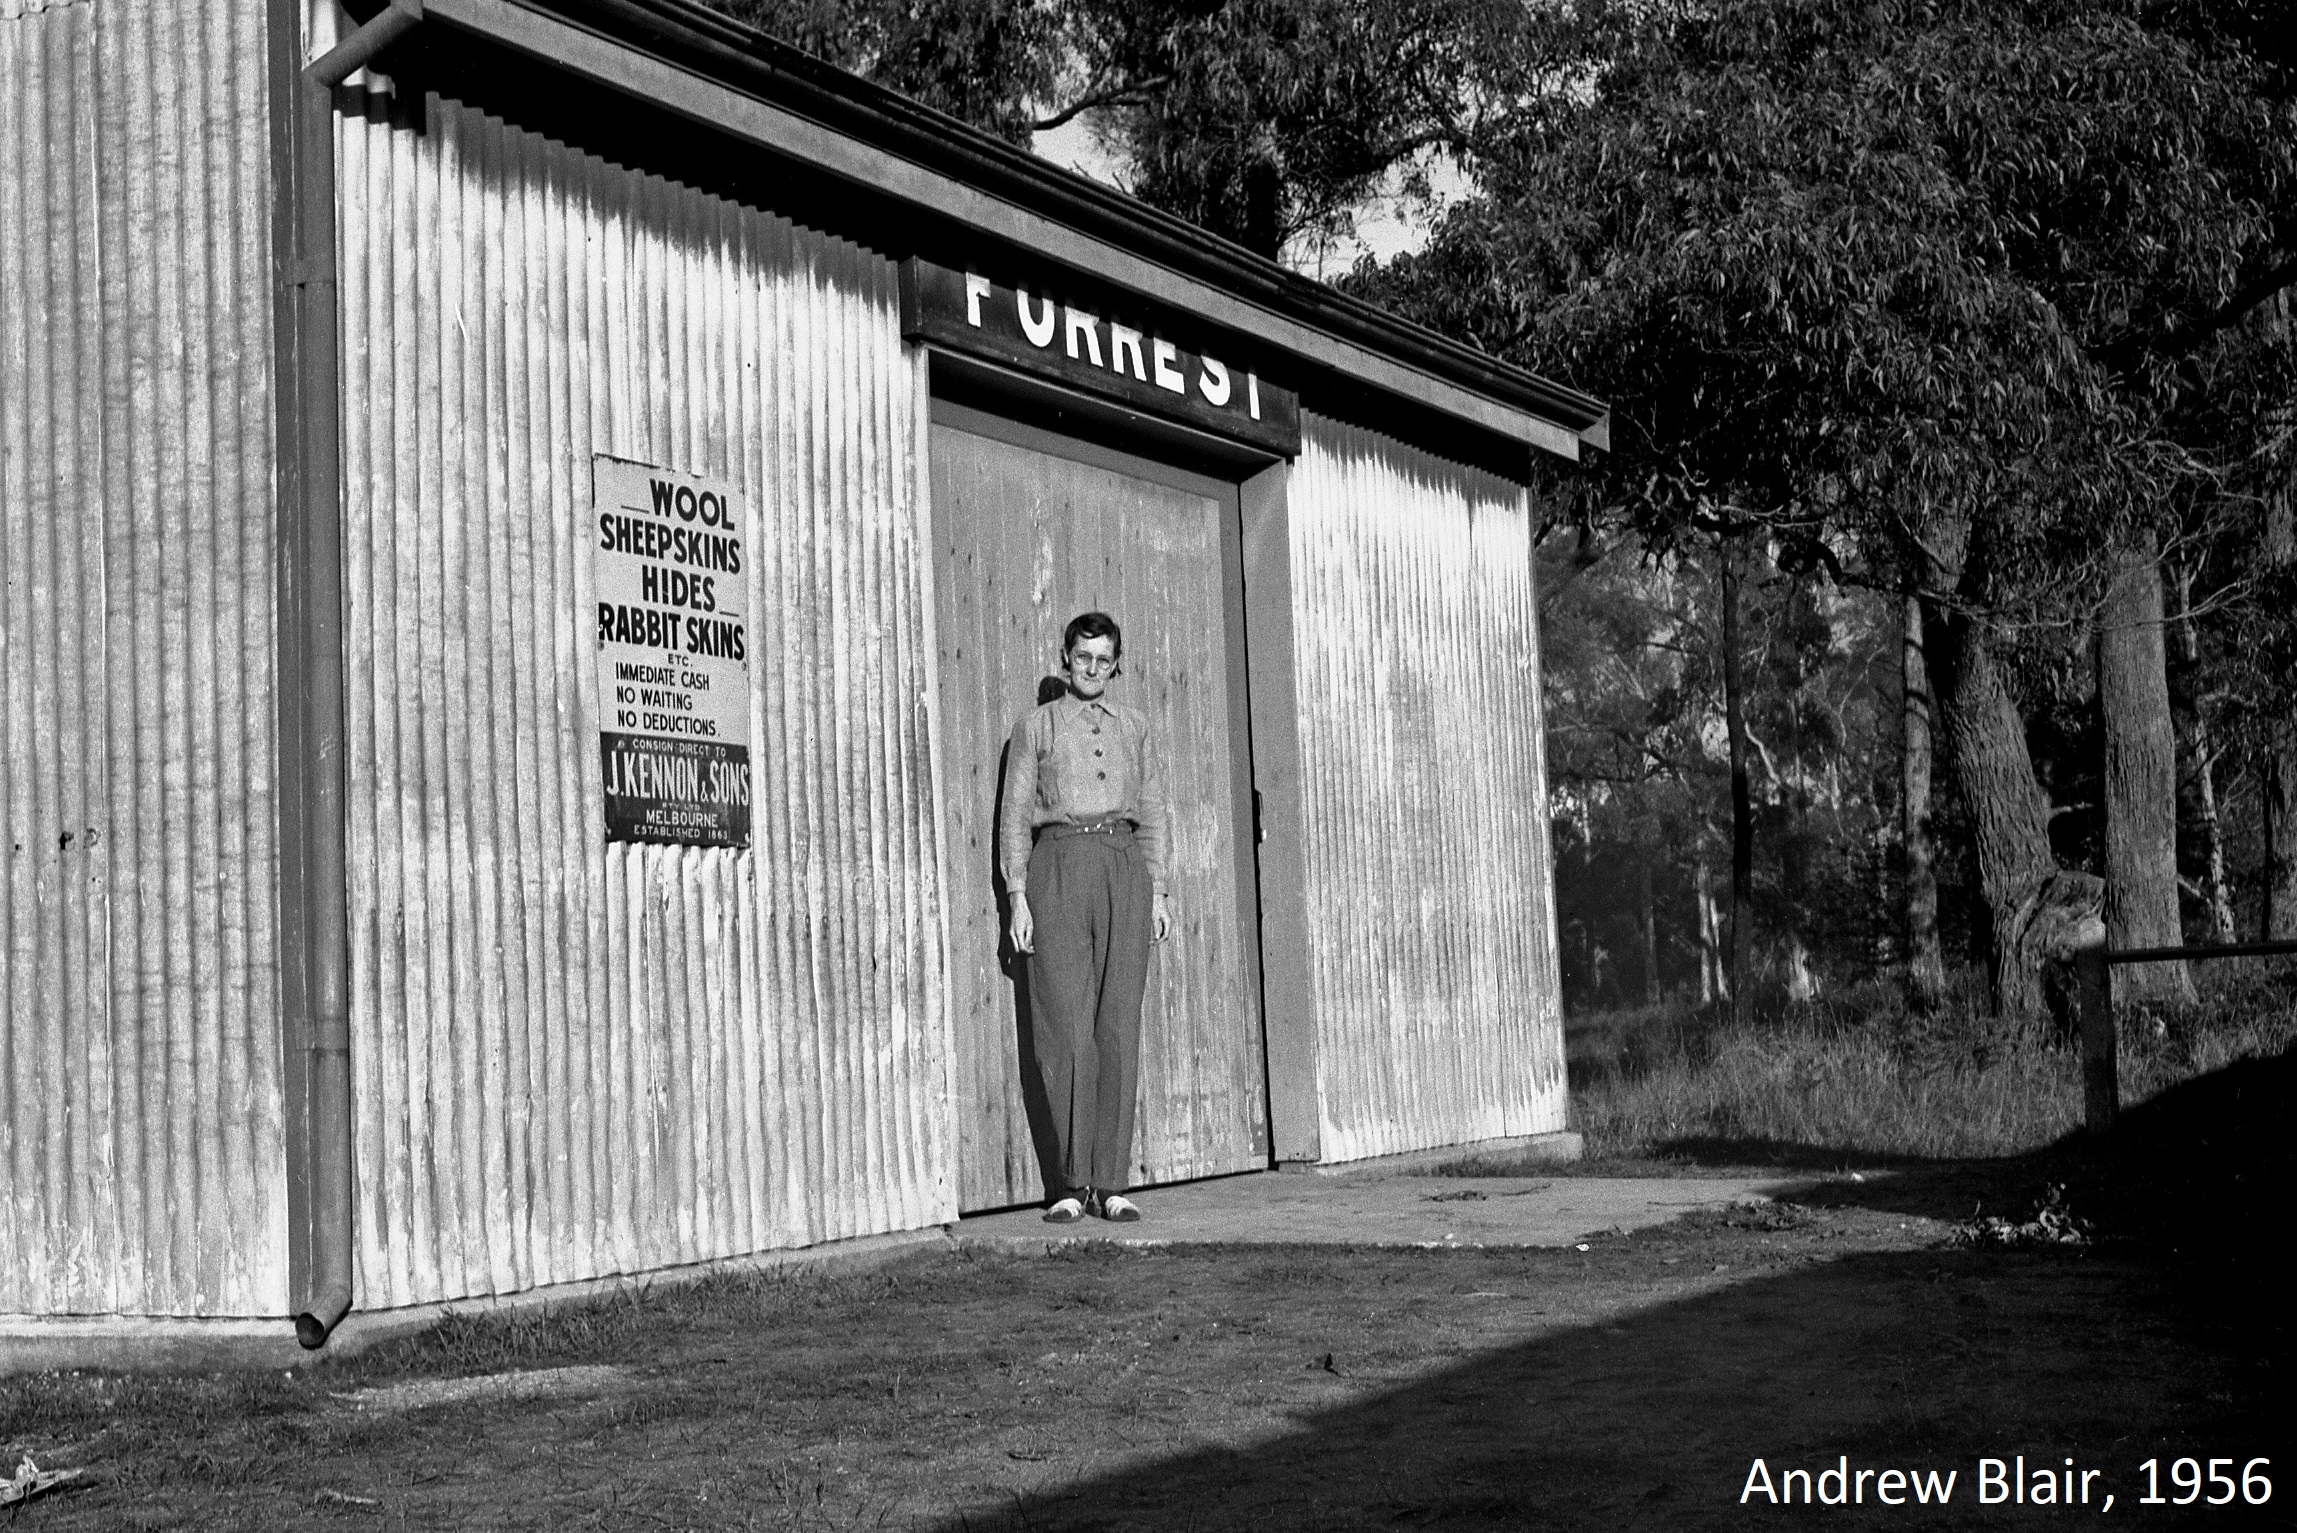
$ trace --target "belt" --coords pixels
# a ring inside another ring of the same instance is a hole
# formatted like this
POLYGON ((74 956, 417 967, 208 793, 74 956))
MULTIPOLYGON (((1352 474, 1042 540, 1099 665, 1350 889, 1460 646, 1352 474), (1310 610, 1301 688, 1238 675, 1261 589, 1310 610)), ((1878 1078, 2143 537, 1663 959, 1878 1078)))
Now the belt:
POLYGON ((1103 819, 1080 823, 1053 823, 1037 827, 1036 836, 1042 840, 1055 840, 1084 835, 1105 834, 1129 841, 1135 828, 1131 820, 1119 817, 1109 817, 1103 819))

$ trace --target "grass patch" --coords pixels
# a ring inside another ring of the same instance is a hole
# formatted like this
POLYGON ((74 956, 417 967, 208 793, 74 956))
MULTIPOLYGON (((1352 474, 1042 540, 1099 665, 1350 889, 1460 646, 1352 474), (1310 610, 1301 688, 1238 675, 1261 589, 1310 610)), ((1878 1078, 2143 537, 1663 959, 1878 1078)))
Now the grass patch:
POLYGON ((343 1363, 335 1378, 348 1384, 415 1374, 469 1376, 564 1365, 643 1361, 650 1358, 661 1334, 704 1319, 735 1328, 779 1329, 831 1312, 861 1312, 905 1302, 926 1252, 859 1273, 835 1273, 798 1266, 719 1270, 695 1280, 633 1285, 608 1293, 532 1310, 446 1315, 438 1325, 375 1348, 343 1363))
MULTIPOLYGON (((2083 1122, 2081 1067, 2076 1041, 2052 1021, 1993 1019, 1965 988, 1947 1008, 1927 1016, 1908 1012, 1891 987, 1876 985, 1735 1023, 1681 1007, 1610 1013, 1574 1020, 1567 1032, 1574 1126, 1585 1136, 1589 1160, 1602 1166, 1779 1163, 1850 1166, 2023 1154, 2062 1138, 2083 1122)), ((2276 1056, 2297 1041, 2297 972, 2230 964, 2195 966, 2201 1004, 2179 1011, 2123 1015, 2120 1040, 2123 1102, 2129 1106, 2244 1058, 2276 1056)))

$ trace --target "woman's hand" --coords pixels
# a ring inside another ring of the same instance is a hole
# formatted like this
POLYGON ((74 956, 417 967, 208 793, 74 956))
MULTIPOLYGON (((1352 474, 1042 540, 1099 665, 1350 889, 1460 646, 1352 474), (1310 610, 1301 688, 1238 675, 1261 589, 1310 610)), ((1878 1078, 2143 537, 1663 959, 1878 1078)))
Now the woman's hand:
POLYGON ((1014 949, 1018 954, 1033 954, 1033 917, 1025 894, 1015 893, 1010 896, 1009 931, 1014 949))

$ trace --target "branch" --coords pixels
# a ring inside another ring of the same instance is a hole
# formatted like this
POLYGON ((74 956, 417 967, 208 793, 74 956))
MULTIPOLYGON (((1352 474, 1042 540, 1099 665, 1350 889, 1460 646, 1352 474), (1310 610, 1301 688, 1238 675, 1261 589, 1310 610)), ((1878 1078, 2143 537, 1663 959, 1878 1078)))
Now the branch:
POLYGON ((1624 785, 1637 785, 1646 784, 1654 780, 1653 774, 1646 772, 1631 775, 1619 772, 1610 772, 1591 769, 1581 769, 1570 772, 1569 780, 1582 783, 1591 782, 1624 785))
POLYGON ((2217 333, 2233 325, 2275 293, 2297 281, 2297 256, 2290 256, 2269 268, 2265 273, 2239 288, 2225 304, 2187 323, 2170 322, 2152 336, 2128 333, 2096 346, 2092 355, 2101 363, 2119 371, 2148 353, 2177 358, 2217 333))
POLYGON ((1600 562, 1610 550, 1596 544, 1592 522, 1581 522, 1577 544, 1567 569, 1548 586, 1537 593, 1538 600, 1544 605, 1563 589, 1600 562))
POLYGON ((1774 795, 1784 789, 1784 782, 1778 770, 1774 755, 1752 728, 1742 725, 1742 731, 1761 759, 1769 788, 1774 795))
POLYGON ((1421 150, 1432 146, 1456 144, 1462 136, 1452 124, 1446 122, 1372 147, 1367 157, 1387 170, 1421 150))
POLYGON ((1164 74, 1095 92, 1091 92, 1049 117, 1032 121, 1032 131, 1047 132, 1060 128, 1087 112, 1106 107, 1120 105, 1145 106, 1154 92, 1170 84, 1173 76, 1164 74))
POLYGON ((1690 523, 1696 528, 1722 538, 1736 537, 1762 528, 1766 525, 1761 518, 1738 507, 1726 504, 1721 513, 1695 510, 1689 516, 1690 523))

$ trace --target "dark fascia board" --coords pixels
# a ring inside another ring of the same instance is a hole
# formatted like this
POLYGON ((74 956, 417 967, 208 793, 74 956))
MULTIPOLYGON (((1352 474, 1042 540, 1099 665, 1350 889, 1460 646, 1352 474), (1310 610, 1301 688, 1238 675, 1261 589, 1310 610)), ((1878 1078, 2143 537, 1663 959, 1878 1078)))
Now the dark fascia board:
MULTIPOLYGON (((1296 273, 1150 206, 687 0, 508 0, 515 5, 620 44, 1033 214, 1299 325, 1308 327, 1548 426, 1535 439, 1566 435, 1565 447, 1608 447, 1608 407, 1600 400, 1504 362, 1296 273)), ((436 15, 462 9, 449 0, 431 8, 436 15)))

